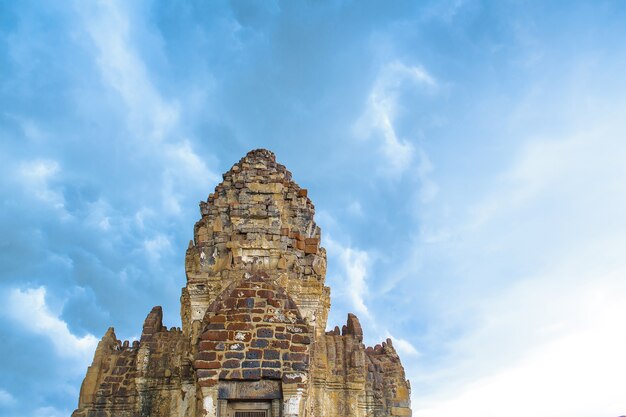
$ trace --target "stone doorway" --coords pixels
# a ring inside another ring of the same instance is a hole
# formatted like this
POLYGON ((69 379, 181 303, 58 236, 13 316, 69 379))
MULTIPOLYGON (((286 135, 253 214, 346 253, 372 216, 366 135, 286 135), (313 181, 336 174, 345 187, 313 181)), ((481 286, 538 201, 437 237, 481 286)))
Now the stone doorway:
POLYGON ((227 408, 226 417, 274 417, 271 408, 271 402, 267 401, 261 402, 239 401, 228 401, 227 408))
POLYGON ((282 393, 280 381, 276 380, 240 381, 220 381, 218 392, 218 417, 281 417, 280 409, 282 396, 282 393))

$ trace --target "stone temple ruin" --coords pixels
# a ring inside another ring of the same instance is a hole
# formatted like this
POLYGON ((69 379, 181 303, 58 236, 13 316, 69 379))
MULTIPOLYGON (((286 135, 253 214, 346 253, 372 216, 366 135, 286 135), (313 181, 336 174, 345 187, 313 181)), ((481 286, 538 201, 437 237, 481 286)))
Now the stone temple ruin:
POLYGON ((72 417, 145 417, 149 416, 198 417, 269 417, 410 416, 410 386, 390 339, 373 348, 364 346, 362 330, 357 317, 350 313, 343 328, 326 331, 331 289, 325 286, 326 252, 320 245, 320 230, 314 221, 314 207, 304 190, 292 181, 290 172, 268 150, 253 150, 229 170, 208 200, 200 203, 201 218, 194 226, 194 239, 188 246, 185 261, 187 282, 181 297, 182 329, 163 327, 161 307, 154 307, 145 320, 140 341, 122 343, 110 327, 99 343, 81 388, 78 407, 72 417))

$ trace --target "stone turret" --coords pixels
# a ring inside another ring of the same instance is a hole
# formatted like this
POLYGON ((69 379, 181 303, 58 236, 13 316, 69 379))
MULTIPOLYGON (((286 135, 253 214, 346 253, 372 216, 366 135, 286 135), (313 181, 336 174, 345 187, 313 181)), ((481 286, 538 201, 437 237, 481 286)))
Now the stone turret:
POLYGON ((246 415, 280 417, 313 416, 410 416, 409 400, 410 387, 390 339, 380 345, 366 348, 363 343, 363 330, 357 317, 351 313, 342 329, 325 332, 330 302, 330 289, 325 286, 326 252, 320 245, 321 231, 314 221, 314 207, 307 195, 291 178, 291 174, 270 151, 259 149, 250 152, 222 176, 223 180, 200 206, 201 217, 194 227, 194 239, 190 242, 185 259, 186 284, 181 297, 182 329, 163 327, 161 307, 155 307, 146 318, 140 340, 132 343, 118 341, 112 328, 108 330, 96 350, 93 364, 89 368, 81 389, 78 408, 72 417, 128 417, 161 416, 190 417, 236 417, 246 415))
POLYGON ((320 245, 321 236, 319 227, 314 223, 314 207, 307 195, 307 190, 299 187, 291 178, 291 173, 282 165, 276 162, 274 154, 268 150, 260 149, 250 152, 223 175, 223 181, 200 207, 202 217, 194 226, 194 240, 189 245, 185 261, 187 284, 181 298, 181 312, 184 334, 197 339, 200 324, 209 305, 225 287, 249 274, 262 271, 271 272, 272 278, 289 293, 298 306, 302 314, 313 327, 316 334, 322 334, 325 329, 330 301, 330 289, 324 286, 326 267, 326 251, 320 245))

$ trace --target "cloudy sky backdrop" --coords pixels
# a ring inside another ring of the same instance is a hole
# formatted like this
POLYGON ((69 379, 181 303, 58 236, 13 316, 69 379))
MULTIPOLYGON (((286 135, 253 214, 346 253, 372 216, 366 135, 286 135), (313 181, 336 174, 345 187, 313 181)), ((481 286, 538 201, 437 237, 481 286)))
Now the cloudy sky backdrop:
POLYGON ((98 340, 111 324, 123 339, 138 338, 144 318, 153 305, 163 305, 166 326, 179 326, 179 295, 184 282, 184 252, 199 214, 198 203, 213 190, 225 172, 251 148, 271 148, 313 199, 329 257, 328 283, 333 291, 329 326, 344 323, 348 311, 360 316, 368 345, 392 337, 411 381, 415 417, 615 417, 626 413, 626 3, 619 1, 310 1, 4 1, 0 4, 0 416, 66 417, 76 407, 79 387, 98 340))

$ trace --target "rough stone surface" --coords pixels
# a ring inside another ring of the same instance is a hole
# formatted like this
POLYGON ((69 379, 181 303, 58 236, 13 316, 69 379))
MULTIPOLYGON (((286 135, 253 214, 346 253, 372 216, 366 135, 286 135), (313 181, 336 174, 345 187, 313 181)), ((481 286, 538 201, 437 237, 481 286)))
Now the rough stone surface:
POLYGON ((356 316, 350 314, 342 330, 325 331, 330 303, 330 289, 325 286, 326 252, 320 245, 320 230, 314 221, 314 207, 304 190, 291 180, 291 173, 275 161, 274 153, 261 149, 250 152, 228 171, 207 201, 200 203, 201 218, 194 227, 194 240, 190 242, 185 259, 187 282, 181 297, 182 329, 163 327, 161 307, 155 307, 146 318, 140 340, 131 344, 117 340, 113 328, 109 329, 100 342, 81 388, 78 407, 72 417, 118 417, 173 416, 179 417, 226 416, 234 400, 259 401, 275 417, 312 416, 410 416, 410 386, 399 358, 389 339, 376 347, 364 347, 362 328, 356 316))

